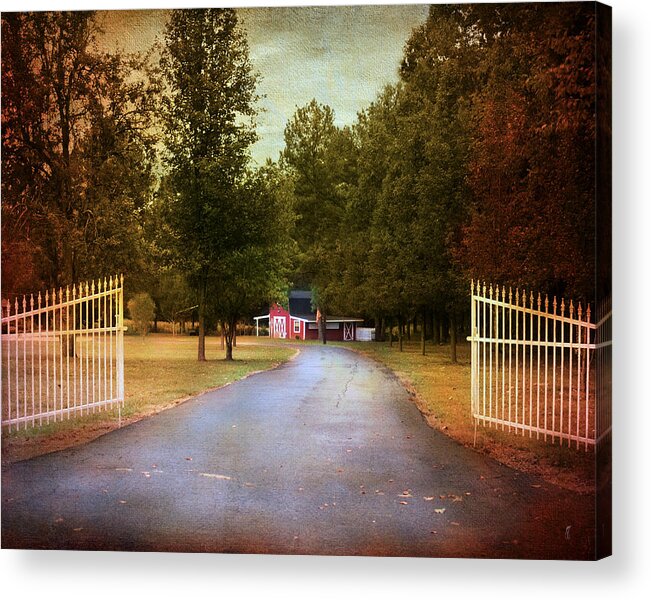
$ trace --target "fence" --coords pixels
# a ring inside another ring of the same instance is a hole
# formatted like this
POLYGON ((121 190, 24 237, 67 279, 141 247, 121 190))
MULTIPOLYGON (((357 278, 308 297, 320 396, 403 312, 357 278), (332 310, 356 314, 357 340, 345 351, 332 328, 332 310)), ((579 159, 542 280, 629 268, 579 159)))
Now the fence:
POLYGON ((591 322, 591 308, 575 307, 572 301, 568 304, 533 293, 490 286, 487 293, 486 285, 472 282, 471 287, 471 378, 471 409, 475 422, 547 441, 587 448, 596 444, 611 433, 610 391, 611 327, 612 312, 609 304, 600 307, 598 323, 591 322))
POLYGON ((121 407, 124 400, 123 303, 123 279, 116 276, 103 281, 74 285, 70 288, 48 291, 13 301, 2 300, 2 426, 8 429, 38 425, 115 406, 121 407))

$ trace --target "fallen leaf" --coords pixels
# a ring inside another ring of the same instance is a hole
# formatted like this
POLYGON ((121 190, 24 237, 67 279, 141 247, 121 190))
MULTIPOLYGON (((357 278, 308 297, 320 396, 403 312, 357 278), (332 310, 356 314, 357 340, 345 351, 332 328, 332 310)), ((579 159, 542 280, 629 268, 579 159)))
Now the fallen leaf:
POLYGON ((459 502, 463 500, 461 496, 456 495, 452 494, 450 494, 449 493, 448 498, 451 498, 453 502, 459 502))
POLYGON ((192 461, 192 457, 186 457, 185 460, 188 461, 192 461))
POLYGON ((151 476, 149 472, 145 471, 141 472, 141 474, 143 474, 146 478, 150 478, 151 476))
POLYGON ((403 494, 399 494, 398 497, 412 497, 412 495, 410 492, 410 490, 406 490, 401 493, 403 494))
POLYGON ((539 484, 532 484, 531 487, 534 488, 539 488, 542 486, 539 484))
POLYGON ((60 523, 64 521, 64 519, 60 517, 54 520, 55 523, 60 523))
POLYGON ((451 522, 451 525, 457 526, 461 525, 457 522, 451 522))
POLYGON ((433 510, 436 511, 434 512, 438 514, 442 514, 447 510, 444 508, 437 508, 433 510))
POLYGON ((408 502, 404 501, 403 501, 398 502, 402 505, 408 505, 408 502))
POLYGON ((200 473, 200 475, 204 477, 217 479, 224 480, 231 480, 231 477, 223 475, 218 474, 206 473, 200 473))
POLYGON ((130 472, 133 470, 130 468, 117 468, 114 470, 119 471, 126 472, 130 472))
POLYGON ((126 504, 126 500, 119 500, 119 503, 124 504, 126 504))
POLYGON ((77 528, 73 528, 73 531, 78 532, 83 530, 83 527, 79 527, 77 528))
POLYGON ((434 500, 434 496, 426 496, 428 497, 424 497, 425 502, 426 501, 430 501, 434 500))

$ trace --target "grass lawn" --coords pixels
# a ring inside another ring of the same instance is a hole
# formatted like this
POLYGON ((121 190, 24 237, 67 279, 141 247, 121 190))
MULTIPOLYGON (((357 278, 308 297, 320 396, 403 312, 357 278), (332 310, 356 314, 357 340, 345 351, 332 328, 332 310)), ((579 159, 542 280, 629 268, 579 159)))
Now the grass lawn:
MULTIPOLYGON (((122 411, 122 424, 131 422, 169 407, 197 393, 235 381, 251 373, 271 368, 290 359, 297 351, 284 345, 261 345, 255 343, 255 338, 238 338, 238 346, 234 350, 234 361, 224 361, 220 337, 206 337, 206 362, 200 363, 196 360, 197 350, 197 337, 153 334, 143 338, 138 336, 124 336, 125 364, 125 401, 122 411)), ((89 414, 35 428, 3 433, 2 442, 2 463, 11 462, 84 442, 116 428, 118 424, 117 408, 89 414)))
MULTIPOLYGON (((432 427, 439 429, 466 446, 473 447, 475 428, 471 417, 470 396, 471 371, 470 364, 470 344, 459 343, 457 353, 458 362, 454 365, 449 359, 449 346, 434 346, 428 342, 425 357, 421 353, 420 342, 404 342, 404 349, 401 353, 396 342, 390 348, 389 343, 361 342, 336 343, 354 350, 387 365, 414 395, 414 400, 432 427)), ((524 436, 478 425, 475 448, 492 456, 503 463, 523 471, 535 473, 550 481, 574 490, 587 493, 594 489, 594 451, 562 447, 524 436)))

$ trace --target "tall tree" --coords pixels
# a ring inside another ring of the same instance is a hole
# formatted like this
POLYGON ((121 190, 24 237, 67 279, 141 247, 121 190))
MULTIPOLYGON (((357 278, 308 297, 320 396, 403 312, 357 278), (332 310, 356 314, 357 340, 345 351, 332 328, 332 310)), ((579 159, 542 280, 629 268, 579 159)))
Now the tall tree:
POLYGON ((98 31, 93 12, 62 12, 58 13, 10 13, 2 15, 2 123, 3 267, 20 257, 23 273, 31 273, 26 282, 8 281, 12 268, 5 270, 5 285, 63 285, 85 277, 95 278, 108 270, 129 272, 137 255, 141 231, 137 213, 152 191, 153 139, 151 132, 158 89, 155 76, 147 69, 145 57, 100 54, 93 43, 98 31))
POLYGON ((198 360, 205 360, 206 315, 209 289, 218 283, 216 274, 222 271, 220 264, 241 246, 240 232, 233 224, 233 218, 238 214, 241 197, 238 185, 244 174, 248 157, 247 150, 256 138, 253 124, 256 80, 250 63, 246 38, 238 23, 236 12, 231 9, 173 10, 165 31, 165 47, 161 62, 169 93, 165 102, 164 119, 170 191, 168 198, 167 217, 174 244, 174 261, 187 276, 188 282, 197 295, 199 320, 198 360))
POLYGON ((501 32, 488 47, 480 64, 486 84, 474 95, 472 109, 473 132, 469 168, 469 179, 474 201, 472 219, 465 231, 462 257, 466 266, 477 275, 507 284, 532 286, 558 295, 569 294, 590 301, 594 293, 595 101, 595 25, 594 6, 580 3, 559 4, 552 12, 537 4, 502 7, 499 24, 501 32))
POLYGON ((296 216, 295 235, 298 248, 297 270, 295 276, 295 284, 313 287, 320 319, 320 338, 326 343, 325 328, 326 316, 335 300, 336 263, 335 256, 346 199, 346 188, 354 181, 355 170, 351 160, 353 144, 350 129, 338 129, 334 123, 334 114, 331 108, 312 100, 309 104, 298 109, 285 128, 285 147, 281 154, 281 164, 294 180, 294 208, 296 216))
POLYGON ((249 314, 265 301, 269 305, 285 296, 288 284, 288 277, 295 248, 290 236, 290 229, 293 222, 291 203, 285 180, 275 165, 268 164, 254 172, 248 173, 238 186, 237 192, 239 199, 237 213, 231 216, 231 225, 237 233, 238 245, 229 249, 215 265, 214 281, 210 288, 215 300, 211 311, 220 322, 224 333, 226 359, 231 361, 237 323, 240 318, 249 314))

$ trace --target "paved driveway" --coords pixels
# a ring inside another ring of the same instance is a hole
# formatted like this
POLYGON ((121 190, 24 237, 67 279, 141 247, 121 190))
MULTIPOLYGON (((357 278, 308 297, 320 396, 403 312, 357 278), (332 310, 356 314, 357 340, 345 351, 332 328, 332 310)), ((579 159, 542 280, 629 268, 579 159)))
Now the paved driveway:
POLYGON ((2 547, 162 551, 260 552, 302 554, 588 558, 593 548, 590 509, 582 498, 502 466, 430 429, 397 380, 383 367, 348 350, 330 346, 301 346, 300 356, 282 366, 204 395, 79 447, 19 463, 5 469, 2 475, 2 547))

